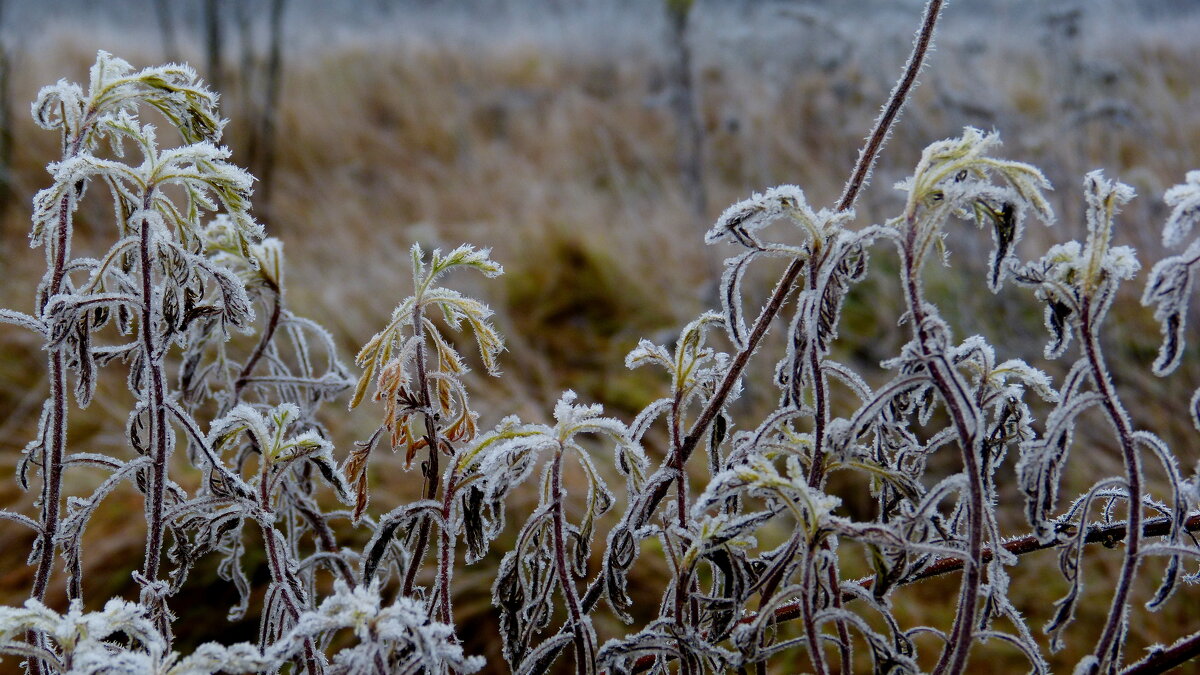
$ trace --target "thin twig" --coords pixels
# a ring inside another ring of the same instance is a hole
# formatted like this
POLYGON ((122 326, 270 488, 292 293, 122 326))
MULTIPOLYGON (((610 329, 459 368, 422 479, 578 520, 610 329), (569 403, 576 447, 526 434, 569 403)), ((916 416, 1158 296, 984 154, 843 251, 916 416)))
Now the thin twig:
POLYGON ((1195 633, 1178 641, 1169 647, 1154 649, 1144 658, 1121 671, 1121 675, 1146 675, 1166 672, 1186 663, 1200 655, 1200 633, 1195 633))

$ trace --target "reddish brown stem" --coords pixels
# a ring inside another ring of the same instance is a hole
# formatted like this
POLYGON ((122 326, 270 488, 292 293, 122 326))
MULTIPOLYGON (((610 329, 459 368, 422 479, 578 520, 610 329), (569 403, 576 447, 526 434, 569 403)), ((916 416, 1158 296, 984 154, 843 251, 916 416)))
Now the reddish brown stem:
MULTIPOLYGON (((421 407, 424 411, 424 419, 426 431, 425 439, 428 447, 428 462, 424 468, 425 476, 425 498, 431 500, 436 499, 440 481, 439 466, 439 438, 437 421, 431 411, 431 397, 429 393, 429 380, 427 372, 424 328, 422 311, 419 302, 413 312, 414 333, 418 341, 416 357, 417 379, 421 407)), ((406 596, 412 596, 416 574, 427 549, 431 524, 429 517, 423 517, 419 526, 416 547, 405 574, 401 593, 406 596)))
MULTIPOLYGON (((166 418, 166 389, 162 358, 158 350, 156 335, 159 330, 160 311, 156 311, 153 290, 153 273, 151 247, 151 224, 149 218, 142 218, 140 226, 140 243, 141 319, 140 334, 144 363, 143 383, 147 414, 150 420, 151 445, 148 451, 152 461, 150 483, 146 496, 148 516, 148 539, 142 574, 149 584, 158 580, 165 525, 163 518, 169 456, 168 434, 166 418)), ((164 607, 154 607, 154 618, 164 636, 169 634, 169 625, 164 607)), ((143 209, 148 212, 151 208, 154 188, 150 186, 143 196, 143 209)))
MULTIPOLYGON (((447 527, 441 527, 440 531, 439 558, 437 577, 437 584, 433 598, 434 602, 437 606, 437 621, 453 626, 452 609, 450 594, 450 587, 454 561, 454 549, 455 543, 451 530, 447 527)), ((444 490, 441 510, 443 523, 450 523, 453 499, 458 477, 457 470, 452 470, 444 490)))
MULTIPOLYGON (((30 597, 40 601, 44 600, 53 570, 61 506, 62 463, 66 444, 66 384, 65 363, 62 349, 54 349, 49 357, 51 411, 47 427, 49 439, 42 438, 42 463, 43 481, 41 511, 41 549, 30 597)), ((37 303, 39 315, 51 297, 60 292, 67 277, 66 270, 71 242, 72 195, 67 193, 59 201, 57 225, 54 235, 54 250, 52 267, 48 272, 50 279, 37 303)), ((87 128, 94 122, 95 110, 89 109, 83 117, 75 138, 68 140, 64 126, 63 147, 63 160, 79 155, 87 128)), ((39 675, 50 665, 34 658, 31 663, 32 675, 39 675)), ((32 644, 42 648, 43 642, 40 632, 31 631, 29 637, 32 644)), ((82 190, 82 184, 76 184, 76 193, 82 190)))
POLYGON ((1141 660, 1129 666, 1121 671, 1121 675, 1148 675, 1167 672, 1200 656, 1200 633, 1195 633, 1167 648, 1155 650, 1141 660))
POLYGON ((1118 435, 1128 487, 1128 514, 1129 534, 1127 538, 1124 559, 1104 629, 1093 654, 1097 660, 1094 672, 1111 665, 1119 665, 1120 646, 1124 641, 1124 627, 1126 619, 1126 605, 1140 559, 1140 553, 1143 492, 1140 459, 1133 437, 1132 424, 1114 389, 1096 337, 1096 327, 1092 324, 1091 299, 1085 298, 1081 313, 1080 337, 1096 391, 1101 395, 1101 405, 1118 435))
POLYGON ((563 450, 560 446, 555 455, 551 468, 551 497, 553 501, 551 508, 555 562, 555 567, 569 613, 568 619, 570 628, 574 634, 573 642, 576 654, 576 672, 580 675, 590 672, 590 665, 595 659, 595 647, 590 633, 583 624, 583 611, 581 607, 570 569, 570 564, 567 559, 566 526, 563 510, 563 501, 564 493, 561 482, 561 467, 563 450))
MULTIPOLYGON (((328 523, 319 509, 308 497, 291 493, 290 496, 298 511, 307 521, 315 536, 322 550, 329 553, 337 554, 339 550, 336 538, 328 523)), ((338 555, 333 560, 338 573, 342 579, 351 589, 357 585, 357 580, 352 570, 347 562, 338 555)), ((284 482, 284 489, 289 490, 288 484, 284 482)))
MULTIPOLYGON (((281 536, 275 527, 263 521, 260 526, 267 555, 269 571, 273 582, 277 584, 289 616, 293 622, 298 621, 303 607, 306 603, 302 588, 290 570, 295 567, 284 560, 287 556, 287 552, 280 544, 281 536)), ((268 457, 260 446, 260 451, 263 455, 259 486, 259 508, 268 515, 273 512, 271 501, 271 465, 268 457)), ((315 645, 311 638, 304 638, 305 662, 309 675, 316 675, 324 671, 317 659, 315 645)))

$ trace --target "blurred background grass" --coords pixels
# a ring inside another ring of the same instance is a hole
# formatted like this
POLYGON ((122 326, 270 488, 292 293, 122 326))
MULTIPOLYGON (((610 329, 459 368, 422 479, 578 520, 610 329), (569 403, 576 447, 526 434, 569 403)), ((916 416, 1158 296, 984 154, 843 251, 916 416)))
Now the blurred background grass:
MULTIPOLYGON (((798 183, 816 206, 833 204, 865 133, 906 57, 920 7, 914 2, 841 3, 797 0, 700 0, 687 30, 707 202, 699 208, 686 180, 672 98, 674 49, 663 4, 646 0, 418 0, 332 3, 298 0, 280 3, 280 85, 270 141, 263 140, 262 112, 269 103, 271 16, 276 0, 87 3, 2 0, 0 10, 9 146, 0 221, 0 306, 28 311, 43 261, 26 241, 31 194, 48 183, 43 165, 57 156, 55 135, 35 128, 24 111, 39 87, 62 77, 82 82, 98 48, 142 66, 182 57, 219 85, 235 160, 270 178, 255 212, 286 245, 289 306, 329 327, 348 360, 410 290, 407 249, 412 244, 491 246, 508 273, 496 283, 464 277, 451 282, 493 305, 509 346, 502 379, 473 378, 474 400, 487 426, 509 413, 541 421, 562 389, 570 387, 626 420, 664 390, 659 373, 624 370, 623 357, 640 336, 668 344, 688 319, 714 305, 722 251, 705 249, 701 235, 726 204, 778 183, 798 183), (224 42, 214 62, 203 24, 209 9, 217 8, 224 42)), ((996 1, 951 4, 933 56, 858 206, 860 223, 881 222, 901 205, 891 184, 909 174, 924 145, 972 125, 1002 132, 1005 156, 1039 165, 1055 184, 1056 227, 1030 226, 1021 256, 1031 258, 1053 242, 1082 237, 1080 177, 1094 167, 1133 185, 1141 196, 1121 215, 1117 243, 1135 245, 1146 268, 1161 256, 1162 192, 1200 164, 1200 22, 1196 2, 1108 0, 1046 4, 996 1)), ((1188 471, 1200 457, 1186 409, 1190 393, 1200 382, 1198 349, 1169 380, 1148 374, 1160 334, 1138 300, 1144 272, 1129 287, 1104 336, 1118 384, 1138 424, 1164 436, 1188 471)), ((1010 288, 991 295, 983 284, 989 235, 958 227, 949 234, 950 265, 931 270, 927 285, 960 338, 979 331, 999 346, 999 357, 1023 356, 1041 365, 1041 312, 1027 292, 1010 288)), ((873 254, 874 273, 848 300, 838 356, 876 382, 886 375, 877 365, 902 343, 892 252, 881 247, 873 254)), ((44 360, 36 339, 10 326, 0 331, 0 464, 7 474, 32 434, 45 388, 44 360)), ((128 574, 141 563, 141 497, 127 489, 109 500, 85 539, 88 596, 97 603, 111 594, 137 595, 128 574)), ((224 623, 234 595, 210 568, 200 568, 178 602, 181 648, 209 639, 255 639, 255 625, 224 623)), ((88 411, 71 411, 71 447, 124 455, 123 426, 130 398, 119 375, 105 381, 88 411)), ((488 594, 497 555, 457 573, 457 613, 469 650, 500 664, 488 594)), ((1052 552, 1030 556, 1015 573, 1014 599, 1037 631, 1062 589, 1052 552)), ((1096 415, 1080 424, 1069 484, 1078 491, 1121 467, 1104 421, 1096 415)), ((1187 588, 1163 611, 1134 621, 1129 653, 1200 627, 1197 592, 1187 588)), ((1088 598, 1067 638, 1088 645, 1103 619, 1119 556, 1090 550, 1088 598)), ((900 590, 896 603, 911 620, 947 625, 958 580, 952 577, 900 590)), ((26 597, 33 569, 25 565, 26 532, 0 527, 0 600, 14 605, 26 597)), ((420 479, 387 454, 377 456, 372 508, 380 511, 417 494, 420 479)), ((110 211, 96 190, 79 212, 77 253, 100 253, 111 239, 110 211)), ((764 353, 738 406, 746 426, 776 401, 769 383, 774 357, 764 353)), ((325 416, 340 449, 371 433, 377 412, 369 404, 350 414, 334 408, 325 416)), ((661 591, 664 564, 647 549, 632 581, 637 604, 652 613, 661 591)), ((1013 649, 989 643, 977 648, 972 670, 1002 672, 1023 668, 1013 649)), ((1000 480, 1005 532, 1025 532, 1009 461, 1000 480)), ((838 476, 832 486, 851 513, 870 515, 857 479, 838 476)), ((31 514, 34 496, 0 480, 0 504, 31 514)), ((747 302, 757 307, 778 271, 760 270, 747 283, 747 302)), ((85 495, 101 478, 80 469, 67 474, 68 494, 85 495)), ((1052 655, 1056 671, 1075 663, 1079 650, 1052 655)), ((954 471, 958 460, 947 453, 931 473, 954 471)), ((1150 563, 1143 568, 1144 600, 1155 584, 1150 563)), ((865 573, 849 552, 846 576, 865 573)), ((661 440, 649 439, 650 455, 661 457, 661 440)), ((52 604, 63 604, 61 585, 51 592, 52 604)), ((621 627, 601 622, 606 637, 621 627)))

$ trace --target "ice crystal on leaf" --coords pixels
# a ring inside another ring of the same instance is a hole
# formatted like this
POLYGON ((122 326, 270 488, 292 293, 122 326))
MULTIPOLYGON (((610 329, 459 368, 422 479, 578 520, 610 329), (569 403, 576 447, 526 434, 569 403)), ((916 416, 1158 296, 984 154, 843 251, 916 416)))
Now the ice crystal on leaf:
POLYGON ((1026 213, 1031 212, 1048 225, 1055 217, 1044 192, 1052 186, 1037 168, 1025 163, 995 158, 989 154, 1000 145, 999 135, 967 127, 961 137, 933 143, 925 149, 912 177, 896 186, 908 194, 904 218, 910 223, 920 214, 914 258, 923 261, 931 245, 941 246, 940 230, 950 214, 975 221, 981 225, 990 224, 995 245, 988 278, 989 289, 998 290, 1015 258, 1015 248, 1022 235, 1026 213), (1000 177, 1004 183, 994 184, 993 177, 1000 177))
POLYGON ((1165 204, 1172 209, 1163 229, 1163 244, 1170 247, 1178 246, 1190 235, 1197 222, 1200 222, 1200 171, 1189 171, 1186 176, 1186 182, 1171 188, 1163 196, 1165 204))
POLYGON ((749 248, 762 248, 762 244, 755 233, 783 216, 802 210, 807 211, 810 218, 814 218, 801 189, 793 185, 784 185, 769 189, 763 193, 754 193, 750 198, 734 204, 724 211, 705 237, 705 242, 711 244, 723 241, 733 240, 749 248))
POLYGON ((820 251, 839 235, 854 216, 853 211, 813 210, 809 205, 802 190, 795 186, 787 185, 769 189, 727 209, 707 235, 705 241, 710 244, 732 240, 750 250, 724 260, 725 268, 720 285, 720 293, 726 329, 732 342, 739 348, 746 346, 747 330, 745 326, 741 286, 743 277, 750 264, 763 255, 779 256, 801 260, 820 251), (804 234, 806 243, 800 247, 762 241, 756 232, 786 215, 804 234))
POLYGON ((398 597, 389 605, 383 607, 377 582, 351 588, 339 579, 332 593, 315 609, 301 615, 293 629, 267 652, 279 663, 300 649, 304 640, 328 637, 338 630, 350 629, 358 644, 338 650, 328 672, 349 675, 358 673, 441 674, 454 672, 472 673, 481 669, 486 662, 482 657, 465 655, 454 635, 453 627, 429 619, 422 603, 410 597, 398 597))
MULTIPOLYGON (((388 326, 372 338, 359 352, 356 362, 364 371, 350 405, 354 407, 361 401, 372 376, 390 363, 393 369, 408 366, 405 361, 391 358, 396 347, 404 344, 404 332, 406 328, 416 336, 427 335, 433 339, 448 374, 456 376, 463 374, 465 369, 458 354, 441 335, 437 327, 429 319, 428 313, 438 309, 451 329, 458 329, 464 321, 472 328, 486 370, 491 374, 499 374, 496 357, 503 349, 503 341, 488 320, 493 313, 486 305, 450 289, 431 286, 433 282, 454 267, 474 268, 489 278, 502 274, 503 268, 488 257, 489 250, 476 250, 470 246, 459 246, 444 257, 438 249, 433 252, 427 266, 420 245, 414 245, 412 249, 414 294, 398 305, 388 326)), ((445 386, 453 386, 449 380, 442 380, 445 386)), ((396 375, 390 375, 387 382, 393 381, 396 375)), ((388 387, 381 378, 380 386, 388 387)))
POLYGON ((841 503, 841 498, 819 492, 807 484, 806 473, 795 456, 789 456, 786 460, 786 473, 781 473, 773 462, 761 455, 749 457, 746 463, 735 466, 714 477, 704 492, 695 502, 696 517, 702 517, 703 512, 718 505, 731 495, 738 493, 779 501, 795 516, 798 523, 811 533, 815 532, 841 503))
POLYGON ((218 116, 216 108, 217 96, 200 85, 194 70, 186 65, 175 64, 148 68, 136 72, 126 61, 101 51, 90 71, 87 95, 79 85, 62 81, 41 90, 32 106, 33 118, 44 129, 61 129, 65 138, 79 139, 80 145, 90 145, 95 141, 93 135, 102 135, 108 130, 103 120, 135 109, 138 104, 147 104, 161 112, 181 134, 186 143, 219 140, 224 122, 218 116))
POLYGON ((73 601, 65 614, 60 615, 34 599, 28 600, 22 608, 0 607, 0 651, 35 659, 44 659, 63 673, 117 672, 124 673, 151 672, 164 655, 167 644, 147 616, 145 608, 137 604, 114 598, 109 600, 101 611, 84 612, 82 602, 78 600, 73 601), (46 647, 24 642, 29 631, 36 631, 46 636, 53 644, 46 647), (109 641, 115 636, 123 636, 132 642, 125 647, 115 640, 109 641))
MULTIPOLYGON (((596 635, 589 619, 583 615, 575 580, 585 574, 597 518, 612 508, 615 500, 589 452, 578 440, 579 435, 594 435, 616 444, 617 464, 626 475, 631 492, 641 488, 640 476, 648 463, 640 447, 631 437, 627 427, 616 419, 603 417, 600 405, 579 405, 574 391, 565 392, 554 407, 555 426, 532 425, 514 434, 497 448, 511 457, 519 452, 552 454, 543 474, 540 505, 518 533, 517 546, 504 556, 493 587, 493 601, 500 609, 505 656, 514 670, 545 667, 540 656, 556 642, 553 637, 533 650, 521 634, 543 629, 557 589, 569 614, 562 632, 569 633, 580 663, 591 669, 596 659, 596 635), (568 522, 565 505, 566 492, 562 481, 563 459, 568 452, 576 458, 587 482, 586 506, 578 526, 568 522)), ((504 426, 515 432, 515 422, 510 420, 504 426)))
POLYGON ((1053 245, 1039 261, 1028 263, 1017 272, 1017 281, 1036 288, 1037 297, 1045 303, 1046 326, 1053 340, 1046 347, 1047 358, 1055 358, 1064 352, 1071 338, 1070 325, 1083 319, 1082 312, 1088 311, 1087 321, 1098 324, 1106 313, 1119 283, 1134 276, 1141 266, 1132 247, 1111 247, 1113 220, 1120 206, 1133 197, 1133 189, 1118 182, 1105 180, 1099 171, 1088 174, 1084 183, 1087 210, 1088 236, 1083 245, 1076 241, 1053 245))
MULTIPOLYGON (((1153 368, 1157 375, 1164 376, 1173 371, 1182 360, 1185 329, 1189 304, 1197 264, 1200 260, 1200 239, 1194 239, 1183 253, 1167 257, 1158 262, 1151 270, 1142 299, 1143 305, 1154 306, 1154 318, 1161 323, 1163 342, 1153 368)), ((1187 173, 1187 182, 1168 189, 1163 200, 1173 209, 1163 229, 1163 242, 1168 246, 1177 246, 1190 235, 1195 225, 1200 219, 1200 170, 1187 173)), ((1200 429, 1200 415, 1196 414, 1197 405, 1193 402, 1193 420, 1200 429)))

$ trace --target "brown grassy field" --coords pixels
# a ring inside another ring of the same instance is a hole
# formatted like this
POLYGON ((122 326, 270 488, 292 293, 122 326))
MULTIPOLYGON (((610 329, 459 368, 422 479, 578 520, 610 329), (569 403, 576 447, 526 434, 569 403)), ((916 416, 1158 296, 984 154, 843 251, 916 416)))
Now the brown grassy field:
MULTIPOLYGON (((820 206, 833 203, 873 117, 901 66, 916 15, 837 16, 796 3, 748 4, 745 16, 703 3, 692 35, 709 204, 697 215, 681 184, 676 148, 677 124, 665 102, 667 53, 662 18, 649 11, 613 28, 612 44, 589 34, 587 17, 560 16, 567 38, 550 25, 442 26, 430 10, 413 20, 400 14, 322 44, 301 35, 285 53, 274 184, 258 215, 287 246, 289 306, 329 327, 348 360, 408 292, 407 248, 412 244, 490 246, 508 273, 496 282, 467 281, 468 290, 490 302, 508 342, 501 379, 472 379, 485 426, 512 412, 539 421, 564 387, 626 419, 663 389, 654 373, 624 370, 623 356, 642 336, 664 343, 695 314, 713 305, 723 251, 705 248, 702 234, 725 205, 776 183, 796 183, 820 206)), ((971 125, 1000 130, 1007 156, 1041 166, 1054 184, 1059 224, 1047 231, 1031 225, 1025 257, 1053 242, 1081 236, 1079 177, 1096 166, 1134 186, 1142 196, 1125 210, 1117 242, 1136 245, 1146 261, 1160 256, 1161 193, 1200 163, 1200 22, 1124 17, 1116 10, 1082 20, 1073 34, 1047 16, 1029 12, 998 25, 953 15, 970 9, 955 2, 936 53, 883 156, 858 211, 862 224, 877 222, 899 209, 892 183, 908 174, 924 146, 971 125)), ((16 198, 0 216, 0 306, 28 311, 42 256, 26 246, 31 194, 47 182, 43 165, 56 154, 53 134, 36 129, 23 112, 39 86, 62 77, 78 81, 100 47, 142 66, 162 60, 155 35, 63 24, 17 43, 11 88, 16 105, 14 170, 16 198)), ((1187 471, 1200 459, 1186 404, 1200 377, 1199 349, 1170 380, 1154 379, 1147 371, 1160 335, 1137 301, 1143 271, 1107 333, 1119 387, 1138 422, 1165 437, 1187 471)), ((961 337, 979 331, 1018 355, 1041 361, 1042 317, 1027 293, 1011 288, 994 297, 982 284, 988 234, 963 229, 950 235, 951 262, 927 282, 961 337)), ((35 338, 7 325, 0 330, 0 473, 7 476, 33 431, 45 386, 44 362, 35 338)), ((91 598, 130 592, 143 545, 140 496, 129 489, 112 498, 87 535, 91 598)), ((902 340, 892 328, 902 306, 882 249, 873 261, 884 270, 852 295, 845 320, 843 359, 873 377, 902 340)), ((458 572, 460 624, 469 625, 468 650, 500 663, 487 596, 496 557, 458 572)), ((118 378, 103 382, 91 409, 72 412, 74 448, 121 446, 129 396, 118 378)), ((200 571, 179 606, 212 628, 188 639, 254 639, 253 624, 222 627, 226 608, 215 570, 200 571)), ((1052 553, 1034 555, 1015 574, 1016 595, 1036 632, 1062 589, 1052 553)), ((1200 626, 1200 595, 1187 588, 1161 612, 1134 623, 1129 654, 1200 626)), ((27 594, 33 568, 25 566, 26 533, 0 527, 0 601, 19 604, 27 594)), ((896 601, 914 621, 947 622, 955 581, 925 582, 900 592, 896 601)), ((1092 632, 1108 607, 1105 580, 1119 565, 1119 555, 1091 552, 1089 598, 1068 636, 1092 632)), ((1078 434, 1075 456, 1079 487, 1121 466, 1104 429, 1078 434)), ((235 54, 225 64, 227 141, 239 158, 248 103, 235 54)), ((414 496, 420 481, 395 459, 376 469, 375 510, 414 496)), ((327 419, 340 449, 371 433, 377 412, 370 405, 327 419)), ((81 211, 78 246, 85 251, 107 246, 109 213, 97 198, 81 211)), ((770 364, 758 364, 740 406, 747 411, 771 408, 770 364)), ((990 645, 977 649, 979 673, 1022 668, 1017 654, 990 645)), ((30 513, 33 498, 7 479, 0 481, 0 504, 30 513)), ((644 602, 657 602, 656 568, 637 569, 644 602)), ((68 492, 81 495, 100 480, 82 470, 68 474, 68 492)), ((1014 487, 1006 526, 1012 535, 1026 531, 1014 487)), ((765 298, 773 277, 752 277, 747 297, 765 298)), ((195 40, 183 42, 183 56, 198 66, 204 60, 195 40)), ((1051 655, 1056 671, 1076 662, 1078 652, 1051 655)), ((1153 591, 1154 580, 1146 576, 1141 601, 1153 591)), ((602 638, 620 627, 598 623, 602 638)), ((289 30, 303 31, 301 19, 290 17, 289 30)), ((780 663, 778 673, 805 667, 780 663)))

